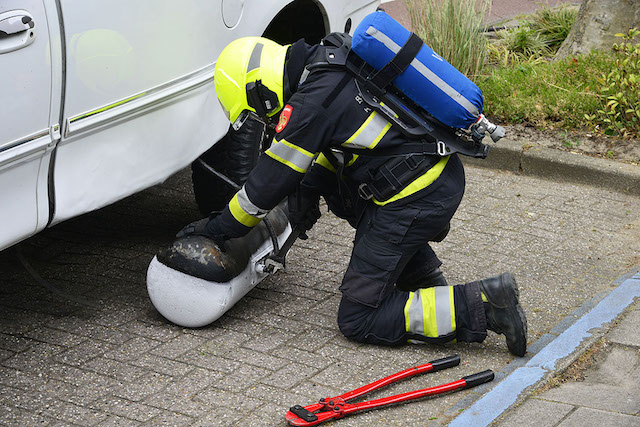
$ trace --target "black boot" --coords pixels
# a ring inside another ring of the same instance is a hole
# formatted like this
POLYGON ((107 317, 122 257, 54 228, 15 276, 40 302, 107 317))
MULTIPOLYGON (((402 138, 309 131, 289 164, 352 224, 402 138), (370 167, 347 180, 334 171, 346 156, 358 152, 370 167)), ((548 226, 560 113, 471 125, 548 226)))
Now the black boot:
POLYGON ((485 305, 485 309, 487 321, 487 328, 497 333, 505 335, 508 347, 511 353, 521 357, 525 355, 527 343, 527 323, 524 311, 518 301, 519 293, 515 278, 509 273, 503 273, 502 275, 486 279, 480 280, 480 289, 488 301, 485 305))

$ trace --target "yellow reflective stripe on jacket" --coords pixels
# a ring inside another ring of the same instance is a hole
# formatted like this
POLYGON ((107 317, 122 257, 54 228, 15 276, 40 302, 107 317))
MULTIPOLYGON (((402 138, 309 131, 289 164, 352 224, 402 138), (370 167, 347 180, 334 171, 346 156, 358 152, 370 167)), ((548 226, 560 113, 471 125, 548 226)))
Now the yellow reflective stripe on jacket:
POLYGON ((380 206, 383 206, 387 204, 398 200, 413 194, 425 188, 431 184, 440 176, 448 161, 450 156, 444 157, 424 174, 416 179, 396 195, 386 200, 381 202, 373 198, 374 203, 380 206))
POLYGON ((229 209, 232 215, 238 222, 247 227, 251 228, 257 225, 262 219, 247 212, 242 208, 240 203, 238 199, 238 194, 236 194, 229 203, 229 209))
POLYGON ((450 334, 456 330, 455 314, 453 290, 452 286, 438 286, 429 288, 420 289, 415 292, 410 292, 409 297, 404 308, 406 332, 432 338, 436 338, 450 334))
POLYGON ((374 110, 360 127, 347 141, 342 144, 342 146, 363 149, 373 149, 386 134, 391 127, 393 125, 385 119, 374 110))
POLYGON ((336 173, 337 171, 329 161, 325 155, 321 153, 316 159, 316 163, 333 173, 336 173))
POLYGON ((315 157, 315 153, 311 153, 304 149, 288 142, 283 139, 277 142, 274 138, 272 146, 266 151, 267 155, 277 161, 286 165, 297 172, 306 173, 315 157))

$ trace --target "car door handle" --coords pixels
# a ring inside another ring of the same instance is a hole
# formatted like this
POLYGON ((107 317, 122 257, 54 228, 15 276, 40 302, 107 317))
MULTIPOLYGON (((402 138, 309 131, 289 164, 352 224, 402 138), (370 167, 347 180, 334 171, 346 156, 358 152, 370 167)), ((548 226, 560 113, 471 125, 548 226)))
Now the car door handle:
POLYGON ((13 10, 0 14, 0 54, 13 51, 30 45, 35 39, 35 23, 31 14, 23 10, 13 10))

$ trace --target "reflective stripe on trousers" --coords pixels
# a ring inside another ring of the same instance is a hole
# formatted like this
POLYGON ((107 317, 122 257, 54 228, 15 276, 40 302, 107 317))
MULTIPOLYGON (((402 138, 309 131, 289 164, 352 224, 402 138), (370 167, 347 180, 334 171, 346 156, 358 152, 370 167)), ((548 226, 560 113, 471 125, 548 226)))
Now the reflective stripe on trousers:
POLYGON ((421 335, 430 338, 435 338, 447 335, 453 333, 456 329, 456 325, 454 303, 454 294, 452 286, 439 286, 424 289, 420 289, 415 292, 410 292, 404 309, 406 332, 413 334, 421 335))

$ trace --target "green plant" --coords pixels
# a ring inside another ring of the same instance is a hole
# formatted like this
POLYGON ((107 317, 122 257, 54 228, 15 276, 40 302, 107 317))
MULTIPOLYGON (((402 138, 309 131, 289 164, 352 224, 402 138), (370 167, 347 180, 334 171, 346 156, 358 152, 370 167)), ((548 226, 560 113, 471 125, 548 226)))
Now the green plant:
POLYGON ((406 0, 408 7, 412 28, 432 49, 464 74, 473 79, 480 74, 485 62, 487 52, 486 39, 482 35, 484 28, 484 19, 489 10, 490 4, 489 0, 478 0, 474 2, 469 2, 457 0, 406 0))
POLYGON ((565 6, 551 9, 548 5, 540 9, 534 14, 529 23, 530 27, 538 33, 543 41, 551 51, 556 51, 568 35, 574 23, 577 16, 577 9, 565 6))
POLYGON ((510 51, 516 54, 521 58, 530 59, 548 55, 550 54, 547 44, 538 32, 530 26, 526 25, 510 29, 502 30, 497 33, 501 43, 510 51))
POLYGON ((605 134, 613 136, 640 136, 640 45, 633 43, 634 38, 640 34, 636 28, 629 30, 626 34, 620 33, 615 36, 623 39, 622 43, 613 45, 613 53, 615 57, 615 63, 610 72, 603 75, 599 81, 602 85, 602 91, 606 98, 606 104, 598 111, 599 117, 605 128, 605 134))

